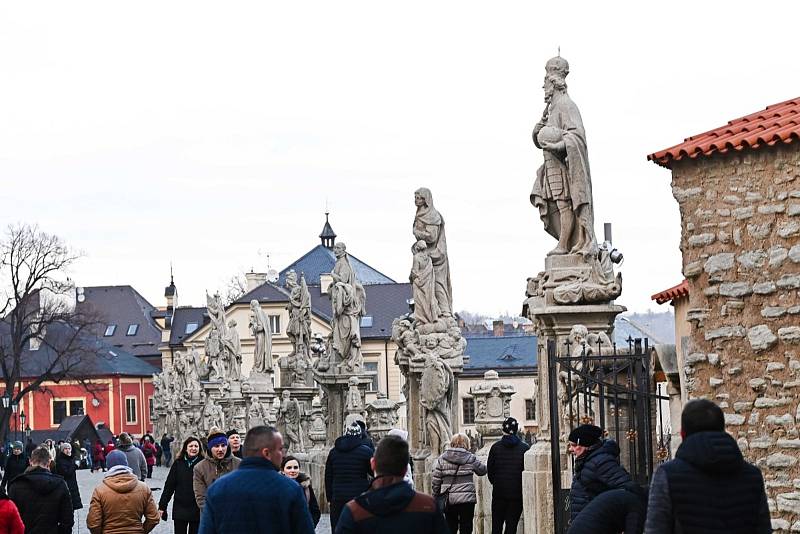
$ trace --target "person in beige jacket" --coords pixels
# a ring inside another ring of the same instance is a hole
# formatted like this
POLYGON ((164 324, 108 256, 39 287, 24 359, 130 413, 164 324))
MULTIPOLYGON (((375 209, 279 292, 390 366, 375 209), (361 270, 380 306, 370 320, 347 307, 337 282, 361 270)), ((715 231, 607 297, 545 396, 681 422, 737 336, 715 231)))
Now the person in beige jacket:
POLYGON ((193 473, 193 488, 197 504, 200 510, 201 517, 205 503, 207 491, 213 482, 222 476, 236 469, 242 460, 232 455, 226 434, 216 428, 212 428, 207 437, 207 456, 195 466, 193 473))
POLYGON ((94 489, 87 517, 87 526, 92 534, 147 534, 159 524, 160 515, 150 489, 144 482, 139 481, 128 466, 125 453, 114 450, 107 456, 106 461, 108 470, 102 482, 94 489))

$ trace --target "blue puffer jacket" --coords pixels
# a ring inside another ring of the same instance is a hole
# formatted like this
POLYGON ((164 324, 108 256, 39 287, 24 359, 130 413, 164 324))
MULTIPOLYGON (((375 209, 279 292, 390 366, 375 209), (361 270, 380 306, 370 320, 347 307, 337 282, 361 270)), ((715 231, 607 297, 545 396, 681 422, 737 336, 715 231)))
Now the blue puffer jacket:
POLYGON ((328 502, 335 502, 343 504, 364 492, 369 488, 372 476, 370 461, 374 451, 362 441, 362 436, 342 436, 335 441, 334 447, 330 452, 326 461, 325 480, 326 497, 328 502))
POLYGON ((570 516, 574 519, 592 499, 604 491, 625 487, 629 487, 632 480, 628 472, 619 463, 620 448, 614 440, 605 440, 595 447, 590 449, 576 460, 573 480, 570 492, 570 516))
POLYGON ((299 534, 314 534, 314 527, 303 489, 293 480, 280 474, 272 462, 260 457, 247 457, 240 463, 238 469, 216 480, 210 487, 208 491, 199 529, 200 534, 284 533, 299 534))

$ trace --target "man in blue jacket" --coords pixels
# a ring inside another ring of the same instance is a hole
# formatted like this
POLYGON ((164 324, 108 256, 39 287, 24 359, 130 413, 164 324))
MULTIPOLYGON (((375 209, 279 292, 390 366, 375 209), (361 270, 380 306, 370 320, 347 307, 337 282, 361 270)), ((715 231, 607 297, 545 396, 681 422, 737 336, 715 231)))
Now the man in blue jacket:
POLYGON ((331 530, 335 532, 337 523, 342 510, 346 503, 368 489, 370 484, 372 472, 370 465, 370 460, 373 455, 373 449, 365 443, 361 427, 355 422, 346 428, 345 434, 336 440, 333 448, 330 452, 326 461, 325 478, 326 495, 330 505, 330 514, 331 530))
POLYGON ((275 428, 267 426, 257 426, 248 431, 244 445, 244 457, 237 470, 215 481, 209 488, 201 519, 199 534, 241 534, 245 533, 276 534, 313 534, 315 530, 303 490, 295 481, 280 474, 280 466, 283 456, 283 438, 275 428))

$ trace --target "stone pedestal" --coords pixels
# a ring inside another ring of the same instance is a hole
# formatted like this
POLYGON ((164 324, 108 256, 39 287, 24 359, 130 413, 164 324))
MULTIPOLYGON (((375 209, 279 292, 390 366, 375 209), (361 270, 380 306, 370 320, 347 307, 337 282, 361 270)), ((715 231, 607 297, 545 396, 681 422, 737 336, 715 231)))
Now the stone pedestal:
MULTIPOLYGON (((547 349, 548 340, 555 341, 558 352, 563 353, 572 327, 579 324, 585 326, 590 333, 602 333, 612 336, 615 317, 625 311, 625 307, 613 303, 576 305, 550 305, 544 297, 531 297, 525 301, 525 307, 538 335, 539 367, 536 409, 538 425, 537 441, 526 454, 523 477, 524 519, 534 532, 554 532, 553 504, 554 492, 552 479, 553 471, 551 433, 551 406, 559 411, 553 415, 559 420, 560 433, 565 434, 566 423, 562 407, 555 399, 551 404, 549 368, 551 364, 547 349)), ((562 488, 569 488, 570 482, 566 453, 563 440, 559 439, 558 445, 562 474, 562 488)))
POLYGON ((347 400, 351 380, 355 381, 361 394, 362 404, 369 384, 372 383, 375 372, 364 372, 356 374, 339 372, 343 370, 333 365, 325 373, 314 369, 314 378, 323 389, 327 408, 327 435, 326 446, 332 447, 336 439, 342 435, 348 414, 347 405, 347 400))

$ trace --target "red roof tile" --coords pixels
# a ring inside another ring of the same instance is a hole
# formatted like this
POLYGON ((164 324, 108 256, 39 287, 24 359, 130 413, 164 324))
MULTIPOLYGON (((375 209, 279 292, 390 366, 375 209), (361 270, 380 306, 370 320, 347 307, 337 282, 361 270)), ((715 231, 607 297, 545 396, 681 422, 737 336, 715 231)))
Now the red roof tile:
POLYGON ((800 97, 769 106, 765 110, 730 121, 727 125, 686 139, 683 143, 649 155, 647 159, 670 169, 673 162, 688 157, 693 159, 699 156, 709 156, 715 153, 725 153, 731 150, 740 151, 747 148, 754 149, 782 142, 787 144, 800 139, 800 97))
POLYGON ((687 296, 689 295, 689 289, 688 280, 684 279, 680 284, 655 294, 651 296, 651 299, 656 301, 658 305, 671 301, 677 298, 687 296))

